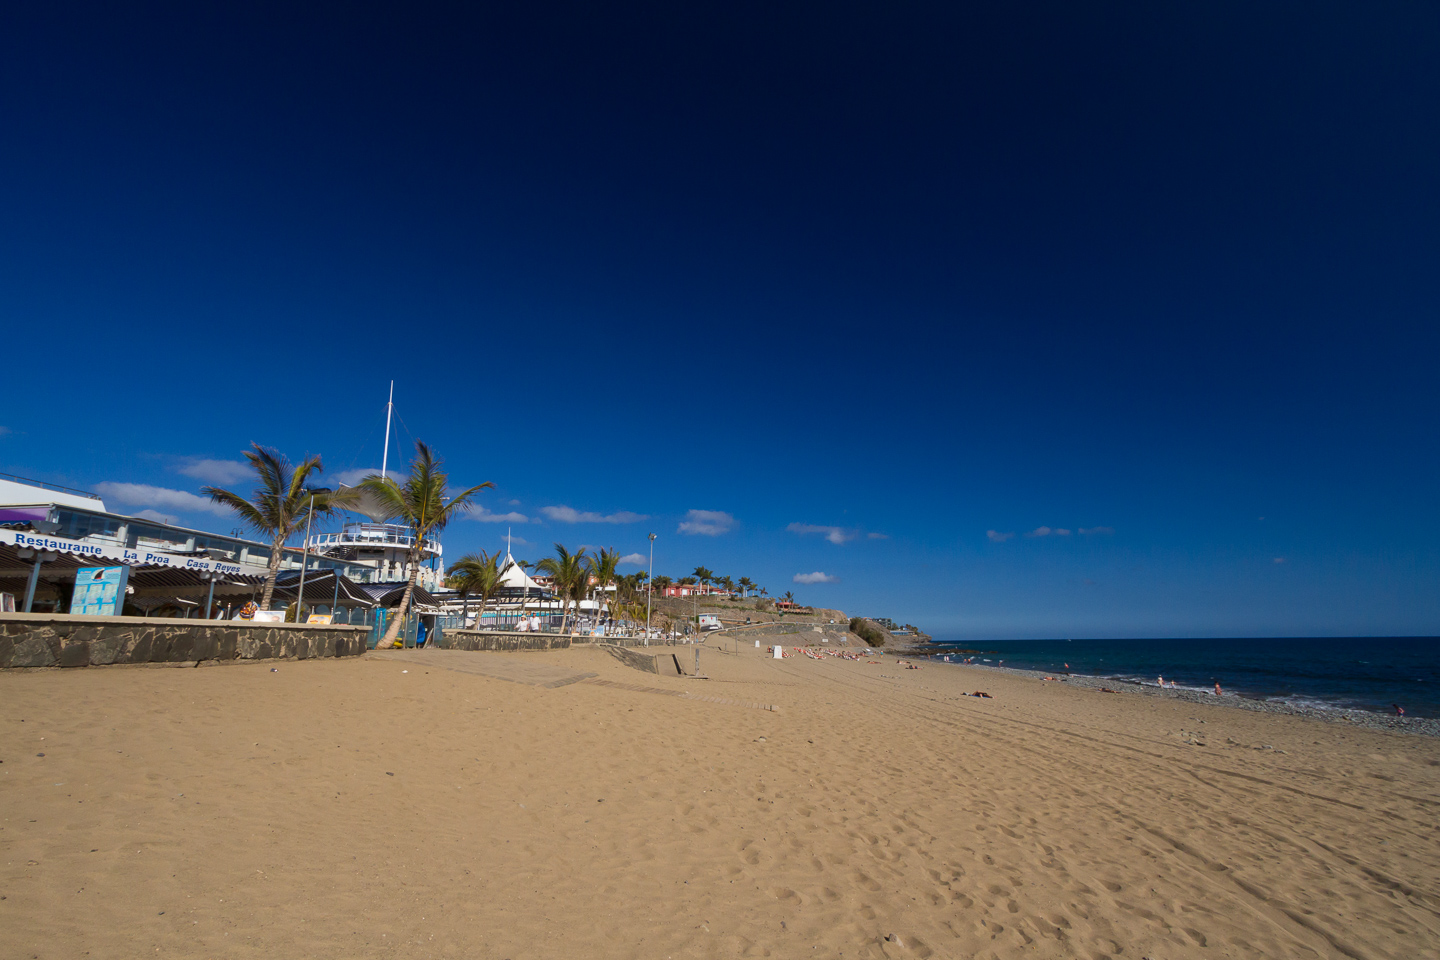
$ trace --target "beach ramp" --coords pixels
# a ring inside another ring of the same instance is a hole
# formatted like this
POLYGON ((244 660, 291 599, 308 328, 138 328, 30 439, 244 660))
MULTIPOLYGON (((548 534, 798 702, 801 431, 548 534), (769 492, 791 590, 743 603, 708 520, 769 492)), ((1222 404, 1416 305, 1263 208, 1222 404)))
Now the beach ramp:
POLYGON ((661 676, 680 677, 687 675, 682 666, 677 654, 671 653, 651 654, 638 650, 609 645, 606 648, 613 657, 632 669, 661 676))
POLYGON ((392 660, 433 668, 469 673, 535 686, 555 688, 597 676, 594 672, 579 672, 563 666, 539 662, 519 656, 439 649, 404 649, 400 650, 376 650, 367 655, 370 659, 392 660))

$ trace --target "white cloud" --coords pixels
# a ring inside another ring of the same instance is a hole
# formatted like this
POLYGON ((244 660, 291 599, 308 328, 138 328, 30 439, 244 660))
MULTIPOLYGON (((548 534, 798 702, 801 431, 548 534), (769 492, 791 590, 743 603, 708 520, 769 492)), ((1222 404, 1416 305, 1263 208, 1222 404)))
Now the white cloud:
POLYGON ((721 535, 732 529, 735 524, 735 518, 729 512, 691 509, 687 512, 686 517, 678 526, 678 532, 711 536, 721 535))
POLYGON ((518 536, 510 536, 509 541, 512 545, 521 546, 528 546, 533 545, 530 541, 518 536))
POLYGON ((0 436, 7 435, 13 431, 9 428, 4 426, 0 426, 0 436))
POLYGON ((180 513, 204 512, 228 518, 236 516, 230 508, 214 502, 208 498, 190 492, 140 484, 109 482, 102 482, 95 485, 95 489, 104 499, 128 505, 158 508, 180 513))
POLYGON ((639 553, 633 553, 624 556, 619 559, 618 563, 622 565, 627 565, 646 566, 648 562, 646 555, 639 553))
POLYGON ((541 511, 548 519, 565 523, 600 523, 623 524, 637 522, 648 517, 629 511, 619 511, 608 515, 587 511, 578 511, 567 505, 541 507, 541 511))
POLYGON ((838 577, 830 575, 819 571, 808 573, 797 574, 792 578, 794 583, 801 584, 832 583, 838 582, 838 577))
POLYGON ((501 514, 491 512, 482 505, 478 505, 463 515, 466 519, 489 523, 512 523, 521 524, 531 522, 526 515, 516 512, 508 512, 501 514))
POLYGON ((1051 535, 1054 531, 1049 526, 1040 526, 1024 535, 1028 537, 1046 537, 1051 535))
POLYGON ((1068 529, 1062 528, 1056 528, 1053 533, 1058 536, 1067 536, 1071 535, 1072 531, 1068 529))
POLYGON ((1277 557, 1273 559, 1273 564, 1284 564, 1288 562, 1287 558, 1281 557, 1277 557))
POLYGON ((998 543, 1007 541, 1016 535, 1012 532, 999 532, 993 529, 987 530, 987 537, 990 541, 998 543))
MULTIPOLYGON (((382 472, 378 466, 364 468, 355 468, 328 475, 322 475, 325 480, 316 480, 315 483, 326 483, 330 481, 348 486, 356 486, 365 478, 372 475, 378 475, 382 472)), ((386 475, 397 483, 403 483, 409 476, 400 472, 387 470, 386 475)))
POLYGON ((209 459, 192 459, 176 467, 176 472, 213 484, 235 484, 256 476, 252 467, 246 462, 209 459))
POLYGON ((508 504, 512 506, 516 506, 520 505, 521 501, 517 499, 512 499, 508 501, 508 504))
POLYGON ((1111 535, 1115 532, 1113 527, 1103 526, 1098 526, 1090 528, 1079 528, 1078 532, 1082 535, 1111 535))
POLYGON ((802 535, 816 533, 825 534, 824 538, 833 544, 839 545, 858 536, 858 531, 849 530, 836 526, 828 526, 797 523, 788 524, 786 530, 802 535))
POLYGON ((890 539, 890 536, 882 533, 874 532, 867 533, 867 539, 880 540, 890 539))

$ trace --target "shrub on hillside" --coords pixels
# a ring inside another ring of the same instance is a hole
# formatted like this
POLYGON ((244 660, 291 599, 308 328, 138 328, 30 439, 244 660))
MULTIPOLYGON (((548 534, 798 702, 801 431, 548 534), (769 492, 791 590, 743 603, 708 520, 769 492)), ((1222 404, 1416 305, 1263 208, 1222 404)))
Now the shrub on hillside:
POLYGON ((860 617, 855 617, 850 620, 849 628, 851 632, 858 636, 870 646, 879 647, 884 645, 885 639, 883 632, 860 617))

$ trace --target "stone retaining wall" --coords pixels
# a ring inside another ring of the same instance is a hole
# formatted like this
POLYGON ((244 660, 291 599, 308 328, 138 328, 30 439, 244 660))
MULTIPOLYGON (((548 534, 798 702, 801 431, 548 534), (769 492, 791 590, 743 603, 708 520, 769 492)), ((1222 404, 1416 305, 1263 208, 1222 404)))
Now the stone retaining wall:
POLYGON ((0 615, 0 668, 96 666, 118 664, 161 663, 359 656, 365 652, 368 628, 359 626, 237 622, 233 621, 15 613, 0 615))
POLYGON ((569 635, 499 631, 447 630, 443 631, 436 645, 437 649, 449 649, 471 651, 511 652, 516 651, 560 649, 570 648, 572 639, 569 635))

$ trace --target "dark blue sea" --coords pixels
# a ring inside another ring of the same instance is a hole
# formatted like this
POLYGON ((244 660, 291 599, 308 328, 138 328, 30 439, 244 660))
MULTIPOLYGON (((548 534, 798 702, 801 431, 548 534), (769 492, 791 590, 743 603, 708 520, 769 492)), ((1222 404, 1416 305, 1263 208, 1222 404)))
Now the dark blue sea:
POLYGON ((1045 671, 1073 673, 1156 685, 1159 675, 1182 686, 1210 692, 1217 680, 1227 693, 1325 708, 1390 713, 1398 702, 1410 716, 1440 718, 1440 637, 1365 637, 1361 638, 1292 638, 1220 639, 936 641, 949 647, 983 652, 973 655, 976 663, 1045 671))

